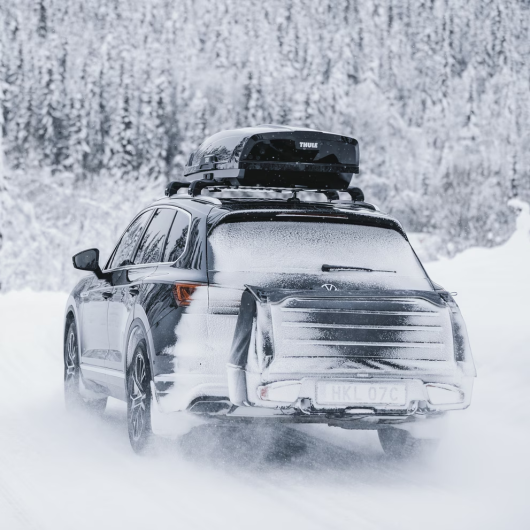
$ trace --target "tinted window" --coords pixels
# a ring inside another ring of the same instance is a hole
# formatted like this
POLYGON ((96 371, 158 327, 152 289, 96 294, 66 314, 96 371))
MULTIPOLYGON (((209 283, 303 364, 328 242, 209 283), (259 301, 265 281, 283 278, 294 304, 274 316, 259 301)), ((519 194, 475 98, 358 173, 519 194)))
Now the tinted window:
POLYGON ((111 269, 129 264, 131 264, 132 254, 141 235, 144 227, 152 212, 153 211, 149 210, 140 215, 137 219, 135 219, 122 238, 116 250, 111 262, 110 267, 111 269))
POLYGON ((134 262, 136 264, 161 262, 166 239, 176 213, 176 209, 158 209, 151 220, 138 248, 134 262))
POLYGON ((168 239, 164 255, 164 262, 172 262, 177 260, 183 252, 185 248, 189 228, 190 216, 182 211, 179 211, 172 225, 168 239))

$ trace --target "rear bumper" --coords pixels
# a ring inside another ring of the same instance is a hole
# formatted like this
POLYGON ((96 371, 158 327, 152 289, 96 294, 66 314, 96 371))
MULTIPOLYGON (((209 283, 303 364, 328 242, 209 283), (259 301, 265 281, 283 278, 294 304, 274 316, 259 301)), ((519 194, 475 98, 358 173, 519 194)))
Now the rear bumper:
POLYGON ((344 410, 313 410, 304 412, 294 407, 290 407, 282 409, 270 409, 259 407, 244 406, 238 407, 221 416, 217 416, 219 420, 233 422, 250 421, 264 423, 315 424, 320 424, 352 430, 378 430, 384 428, 393 427, 408 430, 415 438, 440 438, 444 434, 446 423, 446 412, 425 411, 418 409, 407 411, 372 412, 367 407, 364 412, 359 410, 353 415, 344 410))
POLYGON ((332 376, 328 374, 320 376, 293 377, 294 373, 264 384, 260 374, 250 374, 229 366, 229 384, 231 391, 230 398, 232 402, 250 409, 260 408, 280 410, 284 413, 291 409, 300 411, 305 414, 364 414, 378 416, 383 415, 402 416, 438 414, 451 410, 461 410, 470 406, 474 378, 459 373, 447 374, 425 374, 405 377, 401 375, 380 373, 376 375, 361 374, 345 376, 332 376), (383 389, 393 384, 405 389, 405 400, 399 404, 376 404, 353 400, 346 402, 332 405, 319 399, 318 390, 322 383, 356 385, 367 385, 383 389), (455 397, 453 402, 441 403, 434 400, 432 394, 432 387, 451 390, 450 395, 455 397), (264 389, 280 387, 288 390, 283 399, 281 390, 274 396, 263 399, 264 389), (232 389, 237 389, 237 395, 233 395, 232 389))
POLYGON ((406 385, 407 391, 406 405, 399 407, 386 405, 348 404, 337 406, 322 405, 317 402, 318 383, 323 381, 352 382, 352 378, 325 379, 308 377, 300 380, 300 397, 293 403, 277 403, 256 399, 231 409, 221 417, 226 421, 242 421, 277 422, 295 424, 322 424, 352 430, 377 430, 392 427, 406 430, 416 438, 438 439, 442 437, 446 427, 446 413, 451 410, 460 410, 469 407, 474 377, 463 377, 459 382, 459 388, 462 393, 462 402, 435 406, 429 402, 425 382, 420 379, 402 379, 378 377, 369 382, 398 382, 406 385))
POLYGON ((474 378, 457 373, 441 375, 399 377, 395 374, 383 374, 370 378, 359 378, 352 375, 335 377, 307 376, 294 379, 292 374, 275 382, 293 381, 299 383, 299 393, 292 402, 273 402, 259 399, 259 388, 263 383, 257 373, 253 384, 249 373, 233 370, 232 374, 244 386, 240 389, 244 394, 244 401, 236 405, 228 398, 228 384, 222 377, 213 377, 199 384, 199 374, 194 382, 184 378, 162 392, 156 391, 159 409, 164 412, 169 412, 186 410, 204 417, 214 417, 220 421, 237 422, 259 421, 264 423, 275 422, 294 424, 321 424, 355 430, 373 430, 390 427, 405 429, 418 438, 436 438, 443 434, 446 411, 466 409, 470 403, 474 378), (358 404, 324 405, 318 402, 318 383, 323 382, 397 383, 406 385, 406 403, 402 406, 358 404), (462 402, 435 406, 430 402, 427 387, 429 383, 456 386, 462 393, 462 402))
POLYGON ((470 403, 475 370, 463 327, 454 325, 457 306, 448 302, 438 293, 418 291, 381 291, 317 294, 313 291, 289 292, 278 289, 265 292, 250 287, 243 295, 228 370, 229 401, 240 407, 278 409, 285 413, 292 410, 311 416, 353 415, 410 417, 442 414, 447 411, 467 408, 470 403), (394 385, 401 398, 392 404, 384 399, 356 399, 332 400, 319 400, 318 389, 325 385, 325 381, 336 387, 350 387, 361 393, 368 387, 394 385))

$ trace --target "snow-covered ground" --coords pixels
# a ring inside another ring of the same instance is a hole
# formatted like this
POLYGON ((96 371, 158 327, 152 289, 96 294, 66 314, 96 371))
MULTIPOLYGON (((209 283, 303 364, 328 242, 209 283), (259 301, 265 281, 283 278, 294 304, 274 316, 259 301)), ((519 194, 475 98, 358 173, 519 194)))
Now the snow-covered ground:
POLYGON ((324 427, 234 430, 204 426, 196 427, 176 441, 160 440, 151 454, 139 458, 129 449, 123 404, 113 400, 103 419, 67 416, 62 398, 62 320, 66 294, 60 293, 11 292, 0 297, 0 530, 49 529, 231 528, 377 529, 530 528, 530 457, 530 215, 527 210, 520 216, 518 232, 503 246, 488 250, 473 248, 451 259, 426 265, 433 279, 458 294, 457 298, 467 322, 479 375, 471 408, 450 417, 449 430, 435 459, 431 463, 399 464, 383 456, 375 433, 357 433, 324 427))

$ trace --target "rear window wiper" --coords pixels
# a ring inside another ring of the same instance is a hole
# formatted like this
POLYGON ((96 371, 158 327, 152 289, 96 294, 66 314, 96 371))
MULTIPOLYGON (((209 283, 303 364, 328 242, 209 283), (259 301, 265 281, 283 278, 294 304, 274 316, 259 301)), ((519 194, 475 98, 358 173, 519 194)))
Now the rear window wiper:
POLYGON ((396 271, 390 270, 381 270, 361 267, 351 266, 331 265, 327 264, 323 264, 321 269, 323 272, 342 271, 347 271, 352 270, 356 271, 375 272, 379 272, 396 273, 396 271))

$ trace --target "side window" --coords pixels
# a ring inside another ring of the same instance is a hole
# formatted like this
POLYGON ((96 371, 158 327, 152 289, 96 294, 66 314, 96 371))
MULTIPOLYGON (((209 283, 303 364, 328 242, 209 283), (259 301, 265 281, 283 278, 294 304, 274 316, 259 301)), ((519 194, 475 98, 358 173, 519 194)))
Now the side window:
POLYGON ((155 263, 163 261, 162 257, 167 236, 176 213, 176 210, 171 208, 163 208, 156 211, 149 224, 139 245, 134 261, 135 264, 155 263))
POLYGON ((168 237, 163 260, 165 262, 174 262, 181 256, 185 248, 188 235, 190 220, 190 216, 182 211, 178 211, 172 226, 168 237))
POLYGON ((152 210, 148 210, 135 219, 123 236, 115 252, 109 267, 111 269, 126 265, 131 264, 132 253, 152 212, 152 210))

